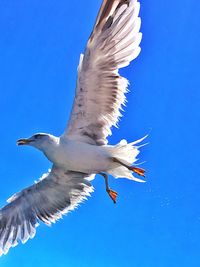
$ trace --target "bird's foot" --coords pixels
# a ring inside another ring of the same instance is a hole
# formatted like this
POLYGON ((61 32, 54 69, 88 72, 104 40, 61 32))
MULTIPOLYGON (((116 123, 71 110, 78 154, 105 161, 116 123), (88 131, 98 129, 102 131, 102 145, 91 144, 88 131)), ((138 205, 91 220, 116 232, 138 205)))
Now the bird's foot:
POLYGON ((141 176, 145 177, 145 170, 141 168, 135 167, 131 167, 131 170, 137 174, 141 176))
POLYGON ((106 186, 106 191, 111 199, 113 200, 114 204, 116 204, 116 201, 118 193, 115 191, 109 188, 108 179, 108 175, 105 173, 98 173, 104 177, 106 186))
POLYGON ((106 190, 111 199, 113 200, 114 204, 116 204, 116 201, 118 193, 117 192, 110 189, 108 189, 106 190))
POLYGON ((137 174, 141 176, 145 177, 145 170, 141 168, 136 167, 127 165, 128 164, 125 164, 117 159, 115 158, 113 158, 113 161, 116 162, 132 171, 137 174))

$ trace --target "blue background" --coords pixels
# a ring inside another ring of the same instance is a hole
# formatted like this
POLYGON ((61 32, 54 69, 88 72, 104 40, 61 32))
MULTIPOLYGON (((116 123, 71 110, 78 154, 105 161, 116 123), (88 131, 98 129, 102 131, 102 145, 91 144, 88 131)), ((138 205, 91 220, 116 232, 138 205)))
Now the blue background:
MULTIPOLYGON (((19 245, 0 259, 0 266, 7 267, 57 266, 84 267, 152 267, 193 267, 200 266, 200 246, 199 242, 200 232, 200 212, 199 141, 200 132, 199 121, 200 88, 199 77, 199 50, 200 44, 199 25, 199 2, 194 0, 186 1, 145 0, 141 5, 142 29, 143 34, 142 53, 129 67, 121 71, 131 82, 128 104, 125 115, 121 121, 119 130, 115 129, 109 140, 112 145, 125 138, 130 142, 150 133, 148 140, 150 144, 142 149, 139 161, 147 161, 143 166, 147 169, 147 184, 135 183, 124 179, 116 180, 110 178, 111 187, 119 192, 118 205, 113 204, 106 194, 102 177, 97 177, 93 183, 95 191, 89 200, 50 229, 43 225, 38 228, 36 237, 25 245, 19 245)), ((21 137, 26 137, 36 132, 49 132, 57 136, 63 132, 72 104, 76 79, 76 71, 80 53, 84 51, 85 45, 95 20, 101 0, 85 0, 69 1, 65 0, 0 0, 0 87, 1 91, 0 104, 0 140, 1 144, 0 163, 0 205, 4 205, 7 198, 15 192, 30 184, 50 168, 50 164, 39 151, 26 147, 17 147, 14 142, 21 137)))

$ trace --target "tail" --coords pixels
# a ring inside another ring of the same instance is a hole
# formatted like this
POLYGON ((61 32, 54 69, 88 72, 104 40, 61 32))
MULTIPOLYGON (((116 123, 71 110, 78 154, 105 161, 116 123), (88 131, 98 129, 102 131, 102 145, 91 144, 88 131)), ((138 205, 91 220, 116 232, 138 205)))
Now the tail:
POLYGON ((133 176, 134 173, 144 177, 144 170, 140 168, 133 166, 136 161, 137 161, 137 157, 140 152, 139 149, 140 147, 146 145, 136 145, 142 142, 147 136, 146 136, 142 138, 141 139, 131 143, 127 143, 127 141, 123 140, 118 144, 110 149, 111 154, 113 159, 113 163, 112 168, 107 172, 116 178, 126 178, 139 182, 146 182, 143 180, 133 176))

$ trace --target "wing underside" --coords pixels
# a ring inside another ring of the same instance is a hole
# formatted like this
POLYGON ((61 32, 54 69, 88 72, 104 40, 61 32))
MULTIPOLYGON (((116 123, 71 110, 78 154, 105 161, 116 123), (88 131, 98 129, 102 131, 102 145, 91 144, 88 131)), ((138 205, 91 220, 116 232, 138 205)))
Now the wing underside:
POLYGON ((65 172, 57 168, 53 168, 51 171, 43 176, 40 181, 16 194, 8 200, 9 204, 0 210, 0 254, 6 254, 10 248, 16 246, 19 241, 26 242, 29 238, 33 238, 36 232, 36 228, 40 220, 41 221, 48 225, 56 221, 69 211, 74 209, 77 205, 89 196, 93 189, 87 178, 88 178, 86 174, 75 172, 65 172))
POLYGON ((104 0, 98 16, 92 33, 86 46, 85 54, 81 56, 78 73, 76 94, 72 111, 68 126, 64 135, 68 138, 75 139, 97 145, 103 145, 107 144, 107 136, 111 134, 111 127, 116 126, 121 115, 120 111, 123 105, 126 101, 125 94, 127 91, 128 81, 124 78, 120 76, 118 72, 120 68, 127 66, 131 61, 137 57, 140 51, 140 44, 142 36, 140 29, 141 22, 139 15, 140 4, 135 0, 104 0))

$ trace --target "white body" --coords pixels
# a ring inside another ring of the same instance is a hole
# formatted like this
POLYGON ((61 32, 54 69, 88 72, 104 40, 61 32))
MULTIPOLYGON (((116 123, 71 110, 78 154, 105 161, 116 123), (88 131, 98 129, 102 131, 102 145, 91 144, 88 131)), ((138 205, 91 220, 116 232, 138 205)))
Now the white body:
POLYGON ((98 146, 92 145, 82 142, 70 140, 65 138, 60 137, 56 142, 51 145, 46 147, 44 151, 43 151, 47 158, 57 166, 66 170, 76 171, 89 174, 94 173, 105 172, 113 168, 116 164, 111 160, 112 156, 111 150, 112 146, 98 146))
POLYGON ((133 176, 133 172, 127 168, 114 161, 113 158, 117 159, 122 162, 130 166, 138 159, 136 158, 139 153, 139 147, 134 145, 144 140, 145 137, 141 139, 134 142, 128 144, 124 139, 118 144, 114 146, 108 145, 98 146, 89 144, 84 142, 72 140, 66 138, 60 137, 60 138, 49 135, 49 138, 42 142, 38 147, 53 164, 64 171, 71 171, 78 172, 90 175, 105 172, 112 175, 117 178, 123 178, 125 177, 132 180, 143 182, 143 181, 133 176))

